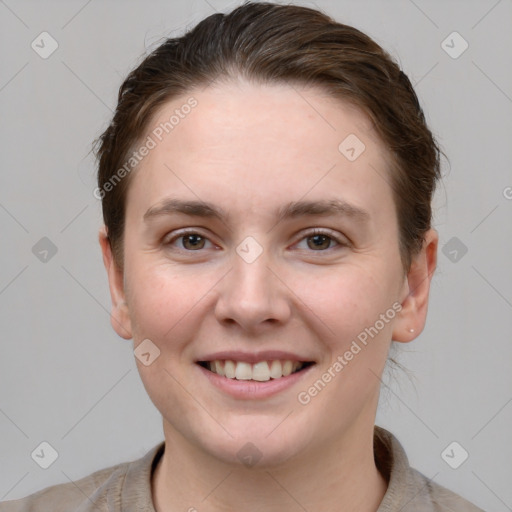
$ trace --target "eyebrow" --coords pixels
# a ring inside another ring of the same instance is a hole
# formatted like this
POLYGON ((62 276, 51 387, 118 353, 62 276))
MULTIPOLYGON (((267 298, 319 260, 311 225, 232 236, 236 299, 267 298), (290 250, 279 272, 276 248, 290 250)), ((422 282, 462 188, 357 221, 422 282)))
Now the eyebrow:
MULTIPOLYGON (((370 218, 370 214, 361 208, 339 199, 329 199, 331 200, 304 201, 292 202, 279 208, 276 216, 278 222, 283 220, 305 216, 343 216, 354 219, 359 222, 367 222, 370 218)), ((182 200, 174 198, 166 198, 158 204, 149 208, 143 216, 144 221, 147 222, 154 218, 167 215, 178 214, 207 218, 215 218, 222 221, 227 220, 229 216, 227 212, 221 208, 212 204, 203 201, 189 200, 182 200)))
POLYGON ((171 198, 166 198, 158 204, 148 209, 144 215, 143 218, 146 222, 153 218, 167 215, 178 214, 208 218, 216 218, 220 220, 229 217, 223 209, 206 202, 193 200, 182 200, 171 198))
POLYGON ((295 218, 303 216, 345 216, 360 222, 367 222, 370 218, 370 214, 365 210, 347 202, 339 199, 332 199, 330 200, 308 201, 303 201, 293 202, 286 205, 279 210, 277 217, 279 221, 291 218, 295 218))

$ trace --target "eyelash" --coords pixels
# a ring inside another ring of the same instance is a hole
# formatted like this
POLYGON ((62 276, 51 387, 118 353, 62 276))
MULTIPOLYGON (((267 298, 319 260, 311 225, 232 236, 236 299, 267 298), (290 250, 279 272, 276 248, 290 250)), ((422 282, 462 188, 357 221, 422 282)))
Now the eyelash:
MULTIPOLYGON (((335 242, 338 245, 325 249, 316 250, 311 250, 308 252, 326 252, 335 248, 336 247, 348 247, 349 243, 339 237, 330 230, 323 228, 314 228, 303 234, 301 238, 294 244, 296 244, 310 237, 321 235, 321 236, 325 236, 335 242)), ((164 240, 163 245, 167 247, 172 245, 176 241, 189 235, 198 235, 202 238, 212 243, 209 239, 198 231, 197 230, 187 229, 177 233, 168 241, 164 240)), ((178 250, 191 253, 196 252, 201 252, 202 249, 195 250, 190 250, 180 247, 178 250)))

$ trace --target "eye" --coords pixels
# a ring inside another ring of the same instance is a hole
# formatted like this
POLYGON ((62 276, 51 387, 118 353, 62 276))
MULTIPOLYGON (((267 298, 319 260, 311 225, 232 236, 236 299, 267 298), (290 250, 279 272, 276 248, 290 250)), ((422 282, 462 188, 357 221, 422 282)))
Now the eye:
POLYGON ((300 246, 304 241, 308 249, 319 252, 322 252, 337 246, 347 246, 348 244, 335 235, 330 231, 319 229, 314 229, 308 233, 302 238, 297 246, 300 249, 305 249, 305 246, 300 246))
POLYGON ((177 246, 177 248, 187 251, 198 251, 205 248, 206 244, 213 245, 206 237, 199 233, 194 231, 189 231, 183 232, 176 234, 171 238, 163 242, 165 246, 177 246))
MULTIPOLYGON (((347 242, 343 240, 337 235, 329 230, 316 228, 305 234, 296 245, 298 249, 315 251, 316 252, 324 252, 337 246, 348 246, 347 242)), ((207 237, 196 231, 189 230, 176 233, 171 237, 163 241, 164 246, 190 252, 200 251, 200 250, 215 247, 207 237)))

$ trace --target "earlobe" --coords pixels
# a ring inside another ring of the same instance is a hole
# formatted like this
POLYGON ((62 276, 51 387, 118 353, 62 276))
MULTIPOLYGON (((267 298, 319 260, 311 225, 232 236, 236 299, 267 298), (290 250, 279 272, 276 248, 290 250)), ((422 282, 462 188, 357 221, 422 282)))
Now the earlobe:
POLYGON ((413 259, 402 289, 401 300, 402 308, 395 322, 392 340, 400 342, 409 342, 416 338, 422 331, 425 325, 428 307, 428 301, 431 281, 436 267, 437 261, 438 234, 434 229, 430 229, 425 235, 424 241, 422 249, 413 259))
POLYGON ((125 339, 132 339, 131 321, 125 297, 123 273, 118 267, 114 259, 109 239, 108 238, 106 227, 103 225, 99 232, 99 242, 101 247, 104 265, 107 272, 110 293, 112 305, 110 317, 112 326, 118 335, 125 339))

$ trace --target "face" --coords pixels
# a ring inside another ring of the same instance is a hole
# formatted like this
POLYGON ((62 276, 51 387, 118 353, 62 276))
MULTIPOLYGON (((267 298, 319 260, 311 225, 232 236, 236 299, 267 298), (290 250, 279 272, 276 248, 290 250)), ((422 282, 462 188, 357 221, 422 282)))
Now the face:
POLYGON ((397 219, 391 190, 386 151, 362 112, 317 90, 281 85, 257 85, 240 82, 197 90, 164 106, 152 122, 152 129, 167 121, 192 95, 198 104, 148 153, 131 179, 126 214, 124 276, 115 269, 105 243, 104 255, 109 274, 117 331, 149 354, 147 366, 136 358, 142 380, 149 396, 163 416, 165 434, 225 462, 238 460, 247 441, 255 445, 268 465, 319 452, 363 426, 373 425, 381 375, 392 339, 409 342, 408 327, 421 331, 426 310, 425 284, 433 263, 427 252, 417 259, 416 271, 404 276, 399 252, 397 219), (412 293, 411 278, 419 284, 412 293))

